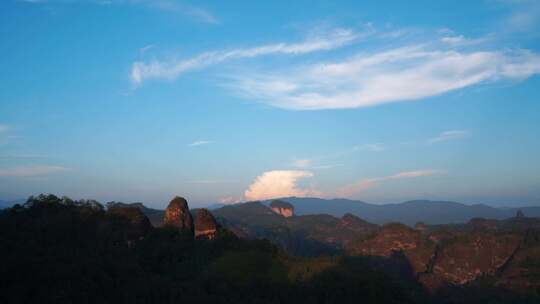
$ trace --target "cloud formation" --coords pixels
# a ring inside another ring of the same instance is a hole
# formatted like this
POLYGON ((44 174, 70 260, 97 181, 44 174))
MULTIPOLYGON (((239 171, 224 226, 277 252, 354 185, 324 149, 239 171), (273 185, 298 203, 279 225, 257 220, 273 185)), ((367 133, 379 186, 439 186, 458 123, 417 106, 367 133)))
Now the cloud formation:
POLYGON ((0 169, 0 177, 29 177, 47 175, 53 173, 68 171, 71 169, 59 166, 43 165, 39 166, 24 166, 4 169, 0 169))
POLYGON ((203 140, 200 140, 193 142, 187 145, 190 147, 193 147, 198 146, 205 145, 213 143, 213 141, 203 140))
POLYGON ((298 185, 298 181, 302 179, 312 177, 312 173, 308 171, 286 170, 277 170, 275 171, 268 171, 257 177, 255 180, 244 193, 244 199, 248 201, 257 200, 262 200, 275 198, 292 196, 303 197, 312 195, 317 196, 321 193, 313 189, 301 188, 298 185))
POLYGON ((483 83, 505 80, 522 80, 540 72, 540 55, 526 50, 482 51, 459 50, 440 45, 432 46, 416 44, 378 52, 360 53, 348 58, 331 62, 310 64, 276 71, 261 71, 233 79, 231 87, 239 96, 252 99, 284 109, 301 110, 340 109, 374 106, 389 103, 416 100, 483 83))
POLYGON ((428 140, 428 143, 433 144, 445 141, 452 140, 462 139, 467 137, 470 136, 470 131, 466 130, 451 130, 443 132, 436 137, 432 138, 428 140))
POLYGON ((178 61, 160 61, 156 60, 149 62, 138 61, 133 63, 131 70, 130 77, 133 83, 137 85, 146 80, 153 79, 163 79, 172 80, 187 72, 200 69, 230 60, 244 58, 251 58, 266 55, 278 54, 287 55, 297 55, 338 48, 356 39, 359 35, 348 29, 337 29, 325 35, 311 37, 302 42, 294 43, 278 43, 265 45, 242 49, 236 49, 224 51, 216 51, 206 52, 191 58, 178 61))
POLYGON ((347 198, 372 188, 384 182, 394 180, 420 177, 429 176, 441 173, 441 171, 434 170, 430 169, 425 170, 407 171, 403 172, 393 175, 381 177, 372 178, 361 180, 355 183, 345 186, 341 188, 337 191, 338 196, 347 198))
MULTIPOLYGON (((103 6, 118 5, 132 5, 141 6, 154 9, 177 13, 191 17, 205 23, 214 24, 219 24, 219 20, 210 12, 202 8, 189 5, 180 1, 170 0, 88 0, 84 2, 103 6)), ((76 4, 78 0, 20 0, 18 1, 35 4, 54 3, 65 4, 76 4)))
POLYGON ((357 146, 354 147, 354 150, 363 151, 379 152, 385 150, 385 146, 381 143, 374 143, 370 144, 365 144, 357 146))

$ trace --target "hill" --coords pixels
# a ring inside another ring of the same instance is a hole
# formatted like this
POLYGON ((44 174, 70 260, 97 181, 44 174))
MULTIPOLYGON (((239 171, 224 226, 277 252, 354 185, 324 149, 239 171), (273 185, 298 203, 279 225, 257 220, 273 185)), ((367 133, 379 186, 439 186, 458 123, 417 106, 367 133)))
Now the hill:
POLYGON ((527 216, 534 217, 540 217, 540 207, 504 208, 497 208, 481 204, 471 205, 466 205, 461 203, 445 201, 440 201, 418 200, 394 204, 389 204, 377 205, 359 201, 344 199, 332 199, 308 198, 289 197, 280 199, 290 203, 295 207, 295 212, 299 215, 315 214, 320 213, 328 214, 340 217, 347 213, 351 213, 372 223, 383 224, 393 222, 400 222, 411 226, 418 222, 423 222, 427 224, 438 224, 465 223, 474 218, 479 217, 497 219, 504 219, 512 217, 516 214, 517 210, 522 210, 527 216))

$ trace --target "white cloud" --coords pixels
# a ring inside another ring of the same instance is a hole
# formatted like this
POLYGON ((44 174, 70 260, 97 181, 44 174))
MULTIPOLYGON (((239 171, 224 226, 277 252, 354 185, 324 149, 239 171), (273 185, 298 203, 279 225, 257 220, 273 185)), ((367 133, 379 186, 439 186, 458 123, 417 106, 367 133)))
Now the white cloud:
POLYGON ((277 170, 275 171, 268 171, 257 177, 255 180, 244 193, 244 200, 261 200, 275 198, 292 196, 303 197, 312 195, 316 196, 321 193, 313 189, 301 188, 297 185, 298 181, 304 178, 308 178, 314 175, 308 171, 284 170, 277 170))
POLYGON ((372 178, 361 180, 355 183, 345 186, 341 188, 337 191, 338 196, 345 197, 350 197, 357 194, 374 187, 381 183, 388 181, 401 179, 423 177, 438 174, 443 172, 435 170, 429 169, 425 170, 407 171, 398 173, 398 174, 388 176, 372 178))
POLYGON ((450 140, 454 140, 466 138, 466 137, 470 136, 470 131, 466 130, 451 130, 443 132, 436 137, 432 138, 428 140, 428 143, 432 144, 450 140))
POLYGON ((536 0, 500 0, 497 2, 501 3, 509 8, 510 12, 507 17, 503 19, 503 25, 505 31, 512 32, 524 32, 537 31, 540 25, 540 2, 536 0))
POLYGON ((306 168, 311 166, 313 161, 312 159, 294 159, 292 163, 293 166, 299 168, 306 168))
POLYGON ((509 79, 514 80, 524 79, 540 72, 540 58, 538 54, 523 50, 503 51, 460 51, 454 48, 448 49, 442 46, 410 45, 381 52, 361 53, 344 60, 306 65, 269 72, 260 71, 240 77, 234 77, 229 88, 233 89, 239 96, 266 103, 279 108, 301 110, 340 109, 373 106, 387 103, 416 100, 483 83, 509 79))
MULTIPOLYGON (((210 12, 202 8, 193 6, 174 0, 88 0, 85 2, 100 5, 106 6, 117 5, 132 5, 141 6, 149 8, 177 13, 191 17, 203 22, 211 24, 219 24, 219 20, 210 12)), ((73 4, 77 2, 76 0, 19 0, 19 1, 36 4, 50 3, 67 4, 73 4)))
POLYGON ((188 145, 188 146, 193 147, 198 146, 205 145, 213 143, 213 141, 203 140, 199 140, 194 142, 193 142, 189 144, 188 145))
POLYGON ((148 44, 150 45, 147 45, 139 49, 139 53, 142 55, 151 49, 155 47, 156 46, 152 44, 148 44))
POLYGON ((42 165, 40 166, 24 166, 4 169, 0 169, 0 177, 28 177, 46 175, 53 173, 62 172, 70 170, 71 169, 59 166, 42 165))
POLYGON ((227 197, 223 197, 219 198, 219 202, 223 204, 233 204, 241 202, 241 198, 239 198, 231 196, 225 196, 227 197))
MULTIPOLYGON (((130 75, 131 80, 135 84, 139 84, 148 79, 174 79, 184 73, 217 64, 229 60, 244 58, 251 58, 264 55, 279 54, 296 55, 338 48, 358 38, 360 36, 349 29, 336 29, 329 34, 311 37, 302 42, 296 43, 280 43, 264 45, 250 48, 221 51, 206 52, 191 58, 178 61, 161 61, 155 60, 148 63, 139 61, 133 63, 130 75)), ((287 85, 282 83, 281 85, 285 85, 284 90, 288 90, 287 85)), ((275 83, 274 88, 281 84, 275 83)))
POLYGON ((371 144, 365 144, 358 146, 354 147, 355 150, 364 151, 378 152, 383 151, 385 150, 385 146, 381 143, 373 143, 371 144))

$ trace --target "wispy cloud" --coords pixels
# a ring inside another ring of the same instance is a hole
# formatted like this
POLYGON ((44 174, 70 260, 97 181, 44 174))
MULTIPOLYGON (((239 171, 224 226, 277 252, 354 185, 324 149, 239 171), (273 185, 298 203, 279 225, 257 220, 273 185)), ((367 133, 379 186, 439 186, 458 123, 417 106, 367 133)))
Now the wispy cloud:
POLYGON ((323 169, 329 169, 337 167, 342 166, 342 164, 322 164, 318 163, 325 158, 312 159, 306 158, 302 158, 304 159, 294 159, 291 164, 293 167, 303 169, 310 169, 314 170, 323 169))
POLYGON ((355 183, 345 186, 341 188, 337 191, 338 196, 345 197, 351 197, 357 194, 372 188, 384 182, 394 180, 413 178, 429 176, 442 173, 441 171, 429 169, 424 170, 408 171, 403 172, 393 175, 388 176, 365 179, 359 181, 355 183))
MULTIPOLYGON (((219 20, 212 13, 205 9, 187 4, 181 1, 171 0, 88 0, 84 2, 103 6, 122 5, 130 5, 141 6, 153 9, 161 10, 180 14, 188 16, 205 23, 214 24, 219 24, 219 20)), ((75 4, 79 1, 73 0, 19 0, 19 1, 28 3, 37 4, 53 3, 62 4, 75 4)))
POLYGON ((233 204, 238 203, 242 201, 242 199, 237 197, 231 196, 226 196, 218 199, 219 202, 223 204, 233 204))
POLYGON ((277 43, 264 45, 248 48, 206 52, 191 58, 177 61, 160 61, 156 60, 149 62, 138 61, 133 63, 130 75, 131 80, 135 84, 139 84, 146 80, 153 79, 166 79, 171 80, 176 78, 186 72, 200 69, 230 60, 244 58, 251 58, 259 56, 276 54, 297 55, 333 49, 340 47, 358 38, 360 35, 348 29, 337 29, 323 35, 317 35, 310 37, 304 41, 296 43, 277 43))
POLYGON ((436 137, 432 138, 428 140, 428 143, 433 144, 446 141, 462 139, 470 136, 471 132, 467 130, 449 130, 441 133, 436 137))
POLYGON ((292 164, 294 167, 301 168, 307 168, 311 166, 314 160, 305 158, 306 159, 297 159, 293 160, 292 164))
POLYGON ((415 44, 380 52, 360 53, 347 59, 324 63, 318 63, 272 71, 257 71, 256 73, 233 77, 229 87, 241 97, 248 98, 281 108, 299 110, 341 109, 373 106, 389 103, 416 100, 483 83, 505 80, 522 80, 540 72, 540 55, 524 50, 486 51, 481 50, 473 51, 458 50, 440 45, 415 44))
POLYGON ((11 168, 0 169, 0 177, 29 177, 46 175, 61 172, 68 171, 71 169, 64 167, 58 166, 44 165, 39 166, 23 166, 11 168))
POLYGON ((206 145, 213 143, 213 141, 203 140, 197 140, 199 141, 195 141, 189 144, 188 145, 188 146, 193 147, 197 146, 206 145))
POLYGON ((260 200, 283 197, 292 196, 303 197, 312 195, 316 196, 320 195, 320 192, 312 188, 303 188, 298 185, 299 180, 306 178, 312 177, 314 174, 308 171, 286 170, 278 170, 274 171, 268 171, 257 177, 255 180, 244 193, 244 200, 260 200))
POLYGON ((218 184, 229 183, 233 183, 237 181, 222 179, 223 180, 217 179, 208 179, 206 180, 192 180, 186 181, 186 183, 197 184, 218 184))
POLYGON ((4 132, 8 131, 9 127, 8 126, 4 124, 0 124, 0 133, 4 133, 4 132))
POLYGON ((540 27, 540 2, 536 0, 500 0, 496 2, 505 6, 505 9, 509 9, 509 13, 507 17, 502 20, 504 30, 510 32, 537 32, 540 27))
POLYGON ((378 152, 386 150, 384 144, 380 143, 373 143, 371 144, 365 144, 357 146, 354 147, 355 150, 361 151, 365 151, 378 152))
POLYGON ((0 155, 0 160, 13 159, 38 159, 47 158, 47 156, 34 154, 9 154, 5 155, 0 155))

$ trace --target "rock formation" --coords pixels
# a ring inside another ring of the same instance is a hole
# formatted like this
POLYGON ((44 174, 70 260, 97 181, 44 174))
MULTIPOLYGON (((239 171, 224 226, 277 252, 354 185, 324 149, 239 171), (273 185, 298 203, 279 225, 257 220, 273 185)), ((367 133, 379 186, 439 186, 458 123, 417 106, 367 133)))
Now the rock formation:
POLYGON ((427 272, 429 264, 434 255, 436 246, 435 242, 425 238, 420 231, 411 228, 399 223, 386 224, 378 233, 370 237, 353 242, 348 246, 347 250, 349 254, 353 254, 373 256, 390 257, 397 252, 402 252, 409 261, 415 273, 427 272))
POLYGON ((516 218, 524 218, 525 216, 521 209, 519 209, 516 213, 516 218))
POLYGON ((206 209, 198 209, 195 219, 195 238, 202 239, 206 239, 213 240, 216 236, 218 226, 216 221, 214 217, 211 212, 206 209))
POLYGON ((129 223, 128 229, 126 229, 125 235, 126 241, 130 244, 134 241, 142 238, 152 227, 152 226, 148 218, 138 208, 134 207, 122 207, 114 206, 107 209, 107 213, 109 216, 118 217, 128 221, 129 223))
POLYGON ((291 204, 287 202, 279 200, 273 200, 270 204, 270 208, 276 213, 281 215, 285 217, 290 217, 294 215, 294 206, 291 204))
POLYGON ((193 220, 191 215, 189 209, 187 201, 183 198, 177 196, 171 201, 165 211, 164 222, 164 226, 174 227, 182 231, 192 234, 194 229, 193 220))

